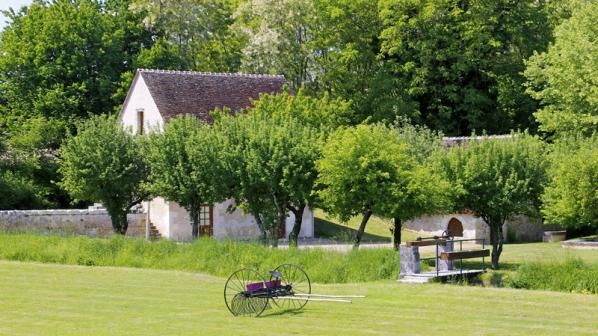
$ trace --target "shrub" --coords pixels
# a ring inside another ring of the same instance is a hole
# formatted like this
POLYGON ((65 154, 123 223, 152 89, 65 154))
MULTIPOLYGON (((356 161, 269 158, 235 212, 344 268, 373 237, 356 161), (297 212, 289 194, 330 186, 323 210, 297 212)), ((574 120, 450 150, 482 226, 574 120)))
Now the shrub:
POLYGON ((585 264, 581 259, 570 258, 562 262, 545 263, 543 262, 535 262, 523 264, 518 270, 506 283, 507 286, 517 288, 550 290, 565 291, 589 294, 598 294, 598 267, 585 264))

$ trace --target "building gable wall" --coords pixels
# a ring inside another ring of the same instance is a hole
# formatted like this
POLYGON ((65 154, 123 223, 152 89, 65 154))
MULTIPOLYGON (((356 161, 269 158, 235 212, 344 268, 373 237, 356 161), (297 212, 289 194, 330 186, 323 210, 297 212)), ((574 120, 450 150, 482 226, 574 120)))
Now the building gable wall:
POLYGON ((162 130, 164 120, 160 113, 148 88, 142 76, 137 74, 132 84, 127 97, 123 105, 119 118, 120 123, 126 128, 130 129, 134 134, 138 134, 138 111, 143 109, 144 119, 144 133, 148 133, 152 129, 158 128, 157 129, 162 130))

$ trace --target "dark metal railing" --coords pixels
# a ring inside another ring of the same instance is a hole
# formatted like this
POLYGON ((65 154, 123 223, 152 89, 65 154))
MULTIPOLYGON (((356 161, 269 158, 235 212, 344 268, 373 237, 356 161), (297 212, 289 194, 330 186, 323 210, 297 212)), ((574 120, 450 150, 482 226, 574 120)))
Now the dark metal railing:
MULTIPOLYGON (((445 236, 433 236, 431 237, 419 237, 416 239, 417 241, 426 240, 436 240, 435 245, 435 256, 433 257, 420 258, 420 260, 430 260, 434 259, 435 263, 436 275, 439 276, 439 261, 440 257, 439 250, 439 244, 453 243, 453 252, 454 250, 454 243, 459 241, 459 251, 463 251, 463 242, 472 241, 481 241, 483 251, 485 248, 485 238, 456 239, 448 239, 451 237, 445 236)), ((463 273, 463 258, 459 258, 460 264, 460 275, 464 274, 463 273)), ((484 271, 486 269, 485 262, 485 256, 482 256, 482 262, 484 271)))

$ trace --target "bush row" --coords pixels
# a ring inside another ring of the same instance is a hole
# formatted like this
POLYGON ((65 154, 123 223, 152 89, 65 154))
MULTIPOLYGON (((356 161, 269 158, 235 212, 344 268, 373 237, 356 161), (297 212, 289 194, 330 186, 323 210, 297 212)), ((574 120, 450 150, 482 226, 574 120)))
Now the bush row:
POLYGON ((598 294, 598 266, 585 264, 581 259, 571 258, 561 262, 532 262, 526 263, 520 266, 515 274, 506 281, 505 285, 516 288, 535 289, 561 291, 589 294, 598 294))

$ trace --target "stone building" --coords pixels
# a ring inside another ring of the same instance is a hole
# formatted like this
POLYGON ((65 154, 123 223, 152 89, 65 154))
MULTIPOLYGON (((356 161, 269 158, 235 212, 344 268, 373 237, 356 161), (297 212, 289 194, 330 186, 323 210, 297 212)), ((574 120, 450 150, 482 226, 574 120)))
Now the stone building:
MULTIPOLYGON (((137 134, 142 134, 155 130, 159 131, 169 119, 181 114, 190 114, 208 122, 212 121, 209 113, 216 108, 229 108, 233 114, 249 106, 252 99, 258 99, 260 94, 281 92, 285 83, 284 76, 194 72, 141 69, 137 71, 119 115, 119 120, 123 126, 127 127, 137 134)), ((226 211, 233 199, 222 203, 203 207, 200 217, 200 235, 209 235, 216 238, 251 239, 260 237, 260 231, 253 217, 238 209, 231 213, 226 211)), ((180 206, 161 197, 157 197, 149 202, 145 202, 144 207, 148 211, 151 224, 155 226, 162 236, 179 241, 191 240, 191 227, 189 214, 180 206)), ((300 237, 313 237, 314 231, 313 212, 307 208, 304 214, 300 237)), ((285 228, 281 230, 286 238, 291 231, 294 219, 293 213, 289 213, 285 228)))

